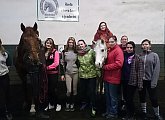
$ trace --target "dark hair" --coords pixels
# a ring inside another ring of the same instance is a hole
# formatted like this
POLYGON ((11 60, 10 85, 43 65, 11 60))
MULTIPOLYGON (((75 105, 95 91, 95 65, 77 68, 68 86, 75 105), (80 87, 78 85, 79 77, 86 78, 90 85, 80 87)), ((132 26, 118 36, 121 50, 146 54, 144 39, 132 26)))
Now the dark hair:
POLYGON ((69 47, 69 41, 72 40, 73 42, 73 49, 75 53, 77 53, 76 42, 74 37, 69 37, 67 41, 67 44, 64 50, 64 52, 68 51, 69 47))
POLYGON ((87 45, 85 41, 86 40, 81 39, 79 40, 78 41, 78 42, 82 41, 87 47, 87 45))
POLYGON ((141 46, 144 42, 148 42, 149 44, 150 45, 151 45, 151 41, 147 39, 145 39, 141 42, 141 46))
POLYGON ((117 41, 117 37, 114 35, 112 36, 108 39, 113 38, 116 43, 117 41))
POLYGON ((121 41, 123 37, 126 37, 128 41, 128 37, 125 35, 124 34, 121 38, 121 41))
POLYGON ((52 49, 56 48, 55 47, 54 40, 51 38, 47 38, 45 42, 45 46, 46 46, 46 42, 49 41, 50 41, 50 42, 52 45, 52 49))
POLYGON ((130 41, 126 43, 126 47, 128 44, 131 44, 133 47, 134 50, 135 48, 136 47, 134 42, 132 41, 130 41))
POLYGON ((99 30, 101 30, 101 24, 103 24, 104 23, 106 26, 107 29, 107 25, 106 22, 101 22, 100 23, 98 29, 99 30))

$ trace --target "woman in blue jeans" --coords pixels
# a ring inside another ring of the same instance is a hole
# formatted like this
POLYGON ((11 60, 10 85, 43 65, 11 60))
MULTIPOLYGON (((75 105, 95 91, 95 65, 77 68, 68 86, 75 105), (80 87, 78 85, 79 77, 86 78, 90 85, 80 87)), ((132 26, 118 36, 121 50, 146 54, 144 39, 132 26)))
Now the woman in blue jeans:
POLYGON ((118 44, 117 46, 117 40, 116 36, 111 36, 108 42, 107 48, 108 47, 107 59, 103 67, 103 78, 105 87, 106 103, 106 112, 102 115, 108 119, 116 119, 118 116, 118 88, 120 83, 121 75, 121 71, 124 59, 123 52, 119 46, 118 44))

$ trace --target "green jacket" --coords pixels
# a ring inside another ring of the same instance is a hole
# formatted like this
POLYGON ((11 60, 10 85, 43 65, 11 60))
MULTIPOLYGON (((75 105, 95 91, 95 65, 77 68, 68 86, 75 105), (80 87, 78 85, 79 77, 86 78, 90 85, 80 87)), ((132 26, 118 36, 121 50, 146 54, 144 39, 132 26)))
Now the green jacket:
POLYGON ((94 53, 93 49, 90 49, 86 54, 82 56, 80 55, 78 55, 78 59, 80 64, 79 71, 79 77, 82 78, 86 79, 91 78, 93 78, 97 76, 97 73, 95 65, 95 51, 94 53))

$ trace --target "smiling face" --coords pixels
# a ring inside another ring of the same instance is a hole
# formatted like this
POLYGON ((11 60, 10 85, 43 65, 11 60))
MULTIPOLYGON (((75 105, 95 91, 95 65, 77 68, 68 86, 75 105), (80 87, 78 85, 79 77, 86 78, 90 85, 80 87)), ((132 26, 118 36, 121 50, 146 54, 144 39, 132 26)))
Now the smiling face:
POLYGON ((54 44, 53 39, 49 38, 45 41, 45 46, 47 49, 51 49, 54 48, 54 44))
POLYGON ((68 46, 69 48, 73 48, 74 46, 74 41, 70 39, 68 42, 68 46))
POLYGON ((126 36, 122 36, 121 38, 121 42, 122 46, 126 46, 126 44, 128 41, 128 37, 126 36))
POLYGON ((127 44, 126 49, 127 53, 133 53, 134 52, 134 48, 133 48, 132 44, 127 44))
POLYGON ((107 24, 103 22, 103 23, 100 24, 100 30, 105 31, 107 27, 106 25, 107 24))
POLYGON ((79 42, 78 40, 78 45, 79 49, 84 49, 86 46, 85 42, 84 42, 80 40, 79 42))
POLYGON ((48 40, 45 44, 46 48, 48 49, 52 48, 52 45, 50 41, 48 40))
POLYGON ((151 49, 151 45, 148 41, 144 41, 141 45, 142 49, 145 51, 149 51, 151 49))
POLYGON ((113 37, 111 37, 108 42, 108 47, 112 48, 117 44, 117 40, 116 42, 113 37))

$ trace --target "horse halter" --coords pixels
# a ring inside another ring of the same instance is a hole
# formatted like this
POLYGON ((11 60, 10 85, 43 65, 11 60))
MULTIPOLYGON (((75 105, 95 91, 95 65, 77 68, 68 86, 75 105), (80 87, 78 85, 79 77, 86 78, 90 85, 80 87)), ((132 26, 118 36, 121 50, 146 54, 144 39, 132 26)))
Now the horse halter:
POLYGON ((101 39, 96 40, 98 41, 93 41, 93 48, 95 52, 95 64, 97 68, 102 68, 103 65, 107 57, 107 49, 105 41, 101 39))

